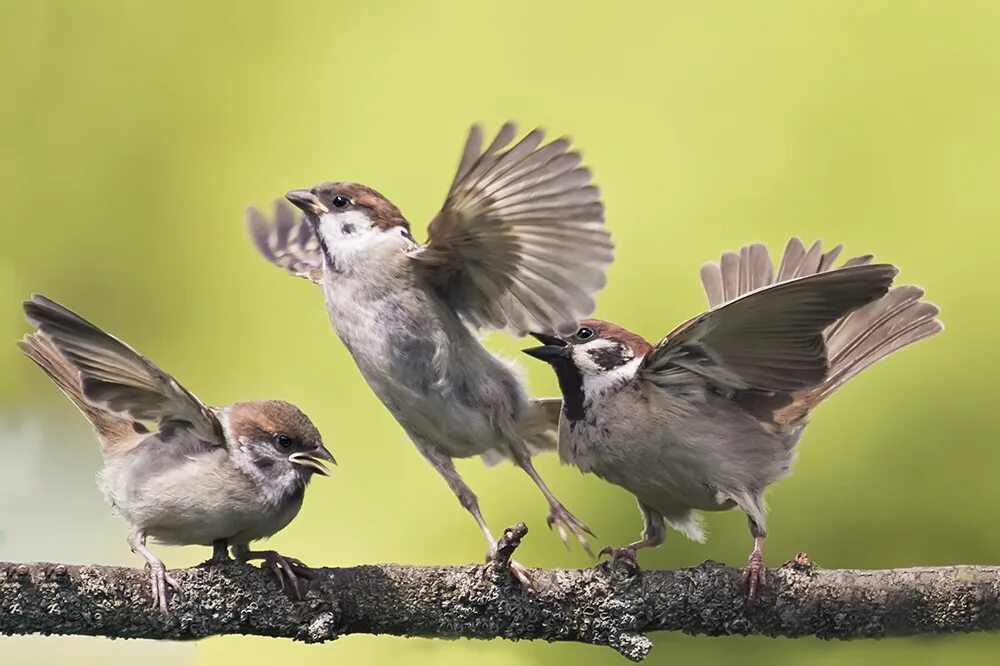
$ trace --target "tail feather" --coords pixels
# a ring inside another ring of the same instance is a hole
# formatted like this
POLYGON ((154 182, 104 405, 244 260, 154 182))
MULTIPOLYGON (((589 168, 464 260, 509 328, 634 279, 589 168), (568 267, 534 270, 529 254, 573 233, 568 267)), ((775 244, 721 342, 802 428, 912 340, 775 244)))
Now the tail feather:
POLYGON ((831 366, 835 366, 872 336, 873 331, 883 323, 892 322, 894 318, 904 312, 913 305, 923 296, 923 290, 914 286, 900 286, 890 290, 883 298, 853 312, 837 321, 824 332, 831 366))
POLYGON ((935 305, 920 300, 924 290, 914 286, 902 286, 892 289, 884 298, 858 310, 838 322, 835 330, 828 330, 825 334, 829 352, 829 370, 826 380, 813 393, 812 403, 817 403, 862 371, 903 347, 939 333, 944 327, 936 318, 940 311, 935 305))
MULTIPOLYGON (((921 300, 925 292, 917 286, 900 286, 892 289, 880 299, 852 312, 829 326, 824 333, 829 359, 827 376, 819 385, 795 395, 788 413, 801 413, 810 409, 863 370, 904 347, 940 332, 944 326, 936 318, 939 312, 937 307, 921 300)), ((702 268, 701 275, 710 306, 715 307, 756 289, 800 277, 832 270, 843 248, 840 244, 825 252, 819 240, 807 249, 798 237, 788 241, 776 274, 765 246, 758 244, 744 246, 739 253, 726 252, 718 264, 710 263, 702 268)), ((848 259, 836 269, 870 264, 875 255, 867 254, 848 259)))
POLYGON ((89 403, 83 393, 79 372, 64 359, 50 342, 40 333, 25 335, 18 344, 19 349, 42 370, 70 400, 92 424, 103 449, 116 449, 124 443, 134 441, 138 434, 146 432, 144 426, 103 410, 89 403))

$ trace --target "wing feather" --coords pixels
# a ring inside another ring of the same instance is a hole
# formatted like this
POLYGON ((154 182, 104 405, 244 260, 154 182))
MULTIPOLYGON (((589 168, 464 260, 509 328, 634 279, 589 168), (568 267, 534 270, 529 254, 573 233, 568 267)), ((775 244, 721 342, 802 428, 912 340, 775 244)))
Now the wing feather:
POLYGON ((127 345, 56 302, 37 294, 23 305, 26 316, 67 362, 79 372, 80 392, 91 405, 132 421, 188 422, 205 440, 218 441, 222 428, 212 411, 170 376, 127 345))
POLYGON ((580 166, 582 156, 570 150, 570 140, 561 138, 543 145, 545 133, 537 128, 507 149, 516 136, 514 124, 506 123, 485 151, 481 151, 483 132, 478 126, 471 129, 458 169, 443 208, 429 226, 429 241, 411 255, 419 271, 472 326, 508 329, 518 333, 568 331, 594 310, 594 295, 604 286, 606 269, 613 259, 613 248, 603 224, 603 204, 589 169, 580 166))
MULTIPOLYGON (((641 371, 646 378, 661 385, 684 383, 701 378, 723 389, 791 392, 816 385, 826 377, 828 358, 823 333, 825 328, 841 317, 883 296, 888 290, 897 271, 892 265, 874 264, 840 269, 793 279, 754 291, 718 306, 681 326, 666 337, 645 357, 641 371)), ((739 275, 738 271, 731 270, 730 275, 739 275)), ((810 255, 803 252, 801 260, 810 255)))
POLYGON ((269 220, 263 212, 253 207, 247 209, 246 216, 248 230, 259 253, 267 260, 291 274, 318 284, 322 281, 323 267, 323 257, 317 241, 304 215, 296 216, 291 207, 279 199, 274 205, 274 213, 273 220, 269 220))

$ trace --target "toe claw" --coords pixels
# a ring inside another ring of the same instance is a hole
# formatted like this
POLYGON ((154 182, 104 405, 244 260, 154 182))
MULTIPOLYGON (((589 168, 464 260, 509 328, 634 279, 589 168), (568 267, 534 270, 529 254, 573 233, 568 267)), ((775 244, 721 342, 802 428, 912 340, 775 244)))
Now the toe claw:
POLYGON ((175 593, 179 594, 181 590, 180 585, 168 574, 163 566, 153 566, 147 563, 147 570, 149 571, 150 579, 152 602, 150 608, 155 610, 157 609, 163 612, 168 612, 168 585, 175 593))
POLYGON ((534 581, 527 569, 515 561, 511 560, 509 564, 510 571, 525 590, 534 592, 536 590, 534 581))
POLYGON ((294 558, 286 558, 276 553, 270 560, 269 564, 283 591, 294 600, 300 600, 304 599, 309 590, 311 581, 315 578, 315 574, 304 563, 294 558))
POLYGON ((619 548, 609 546, 602 549, 599 553, 599 557, 609 556, 612 562, 623 564, 633 571, 639 571, 636 555, 636 550, 628 546, 619 548))
POLYGON ((759 556, 752 555, 749 559, 748 564, 743 574, 742 579, 747 591, 747 599, 751 602, 755 600, 758 588, 766 582, 766 571, 759 556))
POLYGON ((181 595, 182 591, 180 584, 172 577, 168 574, 164 572, 164 581, 176 594, 181 595))
POLYGON ((558 533, 565 545, 569 548, 569 534, 572 533, 586 552, 593 558, 593 554, 585 534, 595 536, 588 526, 578 519, 561 505, 553 505, 550 510, 547 522, 551 530, 553 524, 557 526, 558 533))

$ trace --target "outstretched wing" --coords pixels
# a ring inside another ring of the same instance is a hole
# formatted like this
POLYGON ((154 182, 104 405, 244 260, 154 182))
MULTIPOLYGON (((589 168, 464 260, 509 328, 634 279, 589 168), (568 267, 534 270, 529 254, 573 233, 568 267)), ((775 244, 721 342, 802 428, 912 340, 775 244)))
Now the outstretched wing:
POLYGON ((87 401, 96 407, 134 421, 187 422, 207 441, 218 441, 222 436, 221 426, 212 411, 175 380, 130 347, 59 304, 41 295, 34 295, 23 306, 27 317, 52 344, 63 358, 80 372, 80 389, 87 401))
POLYGON ((506 151, 517 132, 511 123, 505 124, 485 151, 481 150, 483 135, 478 125, 471 129, 456 175, 443 207, 429 226, 429 240, 411 255, 417 267, 460 315, 473 326, 508 329, 519 334, 527 332, 569 332, 595 308, 594 295, 606 284, 605 271, 613 259, 613 246, 603 224, 603 204, 589 170, 581 166, 581 154, 570 150, 570 141, 563 137, 543 145, 544 131, 535 129, 506 151))
POLYGON ((675 329, 646 356, 640 371, 643 377, 664 387, 703 380, 723 389, 790 392, 816 385, 824 379, 828 370, 828 356, 823 330, 842 316, 883 296, 888 290, 898 270, 884 263, 843 268, 793 279, 754 291, 706 312, 675 329))
POLYGON ((296 215, 288 204, 278 199, 274 205, 274 218, 270 221, 263 212, 253 207, 247 208, 246 217, 248 230, 260 254, 267 260, 295 276, 307 279, 317 284, 322 282, 323 260, 321 250, 313 232, 304 215, 296 215))
MULTIPOLYGON (((924 292, 920 287, 910 285, 894 286, 885 296, 838 319, 825 329, 824 337, 828 352, 828 374, 824 381, 806 391, 796 393, 793 401, 775 417, 794 421, 861 371, 902 348, 940 332, 944 327, 937 317, 939 312, 937 307, 923 300, 924 292)), ((713 307, 765 286, 795 278, 871 263, 875 255, 867 254, 849 259, 836 269, 832 267, 843 248, 840 244, 824 252, 821 242, 817 241, 807 249, 799 238, 793 237, 787 243, 776 272, 765 247, 759 244, 744 246, 738 253, 726 252, 719 263, 709 263, 702 268, 701 277, 710 303, 713 307)))

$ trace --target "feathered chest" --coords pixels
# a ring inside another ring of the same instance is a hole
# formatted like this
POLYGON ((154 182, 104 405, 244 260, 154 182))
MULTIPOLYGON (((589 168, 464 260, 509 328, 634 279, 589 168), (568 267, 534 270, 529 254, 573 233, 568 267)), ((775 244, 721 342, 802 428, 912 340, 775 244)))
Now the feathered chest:
POLYGON ((627 383, 607 392, 598 394, 580 393, 578 407, 564 406, 560 421, 559 453, 562 461, 576 466, 583 471, 596 471, 607 459, 617 457, 628 440, 639 433, 647 419, 644 415, 648 412, 648 400, 637 383, 627 383))

